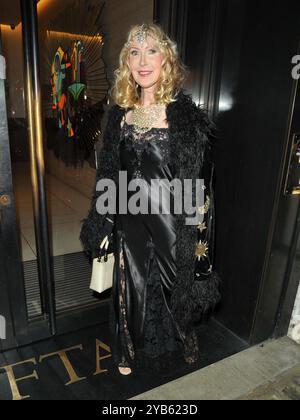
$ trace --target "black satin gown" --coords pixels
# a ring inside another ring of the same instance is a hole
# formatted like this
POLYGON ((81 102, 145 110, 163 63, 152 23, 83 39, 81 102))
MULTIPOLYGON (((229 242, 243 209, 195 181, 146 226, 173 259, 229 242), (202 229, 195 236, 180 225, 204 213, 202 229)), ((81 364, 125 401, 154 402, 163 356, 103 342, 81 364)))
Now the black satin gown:
MULTIPOLYGON (((112 353, 116 364, 125 367, 148 367, 152 369, 167 369, 179 362, 178 357, 184 353, 185 344, 169 308, 170 292, 176 278, 176 238, 173 188, 169 183, 175 177, 170 160, 169 128, 153 128, 137 139, 132 136, 133 125, 125 123, 121 129, 120 150, 121 169, 127 173, 126 188, 131 180, 142 180, 142 186, 128 193, 127 204, 137 191, 148 203, 148 214, 137 213, 117 214, 115 228, 115 261, 112 292, 111 323, 113 334, 112 353), (159 195, 151 194, 150 186, 153 179, 164 180, 159 195), (151 203, 156 205, 156 214, 151 214, 151 203)), ((196 343, 192 342, 192 354, 196 349, 196 343)))

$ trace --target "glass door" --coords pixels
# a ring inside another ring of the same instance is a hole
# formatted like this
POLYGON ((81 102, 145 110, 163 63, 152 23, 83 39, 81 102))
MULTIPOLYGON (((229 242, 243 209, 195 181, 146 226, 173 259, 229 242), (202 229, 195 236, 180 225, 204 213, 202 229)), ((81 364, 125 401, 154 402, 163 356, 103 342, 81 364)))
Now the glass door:
POLYGON ((93 294, 89 287, 91 272, 91 265, 85 256, 79 239, 81 220, 87 215, 94 186, 97 165, 96 152, 101 136, 101 118, 104 112, 108 87, 104 63, 101 57, 103 42, 99 24, 103 3, 93 1, 37 2, 33 0, 22 0, 12 8, 0 0, 4 12, 0 20, 2 36, 3 52, 7 65, 6 80, 1 80, 0 107, 1 116, 0 193, 1 225, 0 261, 4 271, 0 280, 0 316, 1 350, 15 347, 98 323, 107 321, 107 306, 110 296, 110 291, 100 296, 93 294), (6 336, 2 333, 5 328, 6 336))
POLYGON ((24 25, 21 24, 21 11, 17 2, 0 4, 3 11, 1 18, 1 40, 2 62, 5 68, 5 74, 1 81, 1 159, 0 163, 1 181, 1 256, 3 271, 1 275, 1 305, 0 310, 4 326, 0 344, 2 350, 23 345, 46 338, 56 333, 55 307, 53 282, 51 280, 51 260, 47 250, 48 242, 47 215, 44 197, 43 178, 43 153, 39 145, 40 135, 38 116, 38 90, 37 67, 34 58, 34 14, 37 2, 21 2, 24 25), (26 261, 34 258, 34 252, 28 241, 29 233, 37 245, 38 277, 34 299, 35 317, 31 316, 30 306, 32 290, 26 270, 26 261))
POLYGON ((27 321, 25 293, 20 256, 19 237, 17 231, 16 214, 12 178, 11 158, 9 146, 9 141, 6 98, 6 62, 1 42, 2 34, 2 27, 0 33, 0 262, 1 266, 0 285, 0 350, 16 346, 20 340, 26 336, 27 332, 27 321))
POLYGON ((68 0, 63 2, 54 2, 52 7, 41 9, 38 15, 39 27, 39 54, 41 73, 45 163, 46 169, 45 176, 49 215, 50 246, 53 259, 56 300, 56 311, 58 315, 99 306, 99 297, 92 294, 89 288, 91 273, 91 267, 83 252, 79 238, 82 219, 86 217, 93 192, 97 165, 95 152, 101 137, 101 120, 104 113, 109 85, 106 74, 106 67, 102 58, 104 39, 101 29, 101 16, 105 2, 97 1, 68 0))
POLYGON ((97 156, 102 146, 102 134, 107 114, 109 89, 114 78, 114 70, 118 65, 118 56, 129 28, 137 21, 148 21, 153 19, 153 2, 146 0, 137 5, 132 1, 131 6, 125 2, 119 4, 102 0, 14 0, 10 2, 0 0, 0 23, 2 32, 3 54, 6 58, 7 70, 6 80, 2 82, 2 101, 7 107, 6 130, 1 131, 1 145, 6 154, 0 153, 1 194, 3 198, 1 229, 1 261, 7 262, 5 276, 0 275, 0 318, 4 312, 12 335, 16 338, 14 342, 2 341, 3 347, 9 348, 108 321, 108 306, 110 291, 100 296, 95 294, 89 289, 92 267, 84 253, 79 239, 82 219, 87 216, 94 191, 97 167, 97 156), (123 15, 128 15, 128 19, 122 21, 123 15))

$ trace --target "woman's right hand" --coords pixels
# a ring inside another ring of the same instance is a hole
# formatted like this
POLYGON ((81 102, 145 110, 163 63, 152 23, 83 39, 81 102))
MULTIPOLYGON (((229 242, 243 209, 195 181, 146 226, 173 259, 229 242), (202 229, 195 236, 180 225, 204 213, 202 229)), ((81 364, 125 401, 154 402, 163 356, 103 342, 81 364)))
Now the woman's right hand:
POLYGON ((113 242, 113 232, 114 224, 111 217, 107 217, 109 218, 106 218, 102 229, 101 232, 101 238, 102 238, 99 245, 100 245, 98 250, 97 251, 97 255, 95 256, 102 256, 105 254, 106 250, 106 245, 105 247, 106 241, 102 247, 100 246, 106 237, 109 243, 108 247, 109 246, 110 248, 113 242))

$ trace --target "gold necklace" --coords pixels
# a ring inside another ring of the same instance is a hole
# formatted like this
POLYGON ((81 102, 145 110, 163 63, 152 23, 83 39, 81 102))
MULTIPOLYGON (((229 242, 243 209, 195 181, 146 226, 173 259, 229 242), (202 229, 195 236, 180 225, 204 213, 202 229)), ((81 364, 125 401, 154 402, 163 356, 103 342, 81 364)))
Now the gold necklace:
POLYGON ((150 130, 159 119, 163 110, 166 106, 163 104, 156 104, 148 107, 137 106, 132 113, 132 122, 135 127, 136 134, 143 134, 150 130))

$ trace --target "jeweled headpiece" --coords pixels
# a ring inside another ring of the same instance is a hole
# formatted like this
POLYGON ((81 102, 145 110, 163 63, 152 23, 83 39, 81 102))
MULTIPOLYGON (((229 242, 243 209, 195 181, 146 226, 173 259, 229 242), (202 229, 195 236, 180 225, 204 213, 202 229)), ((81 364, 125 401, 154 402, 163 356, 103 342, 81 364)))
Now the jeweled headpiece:
POLYGON ((135 34, 136 37, 138 41, 141 45, 143 45, 147 38, 147 28, 145 24, 143 24, 135 34))
POLYGON ((149 30, 150 29, 148 25, 146 24, 142 24, 137 31, 132 34, 131 39, 124 45, 128 48, 130 48, 132 40, 136 37, 138 42, 143 46, 148 36, 149 36, 159 43, 159 45, 164 46, 168 45, 167 39, 166 38, 158 39, 154 38, 149 30))

